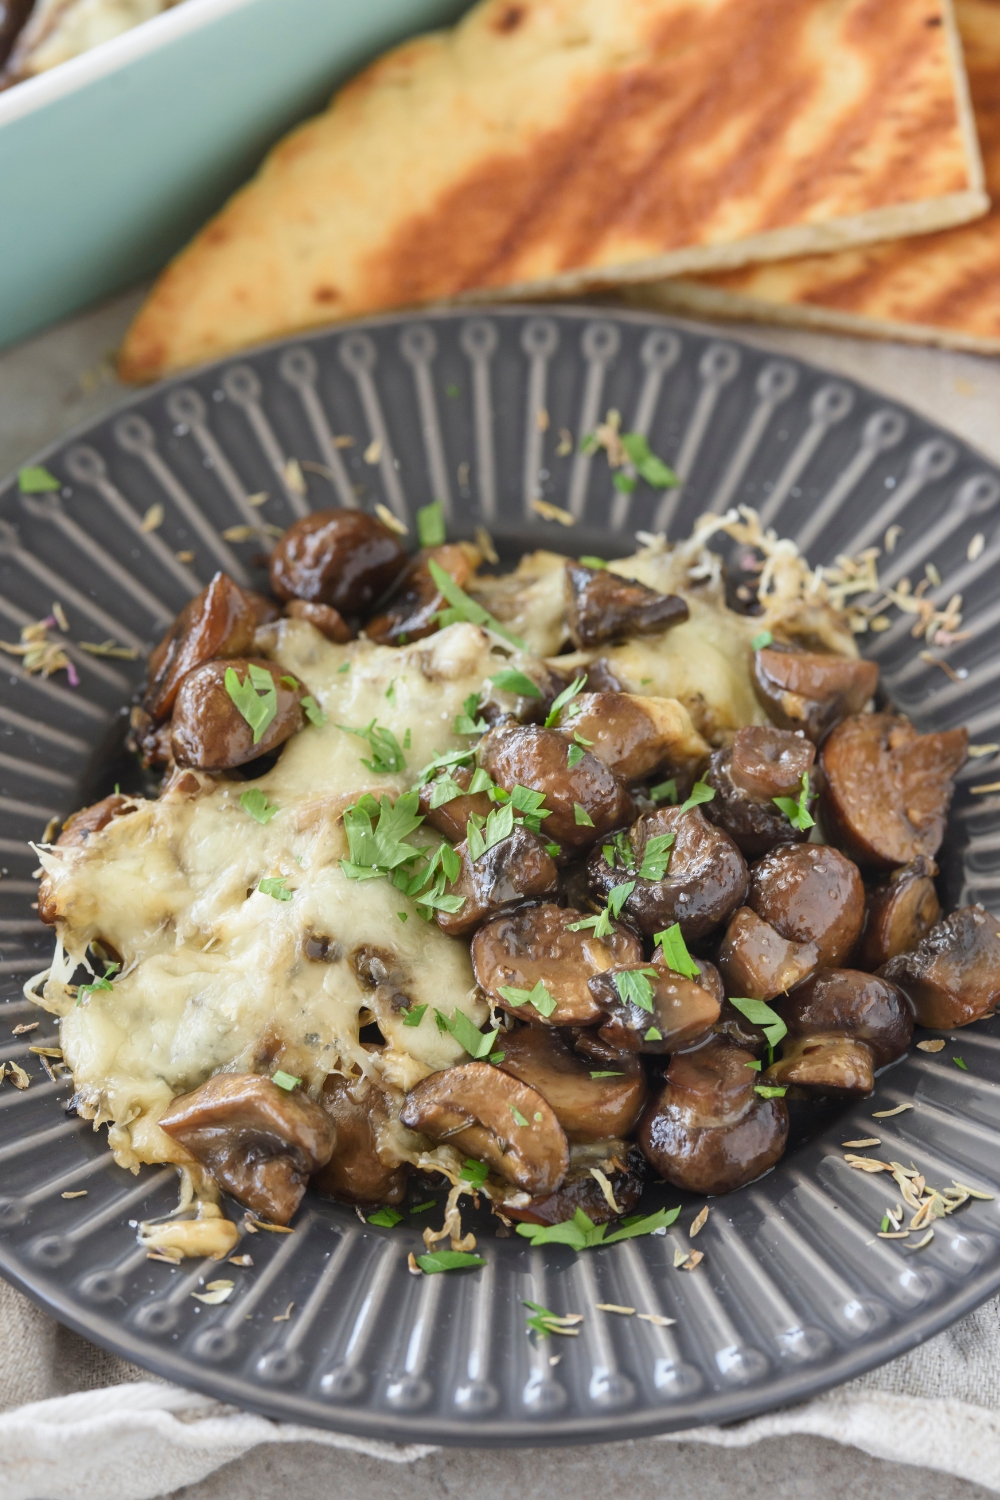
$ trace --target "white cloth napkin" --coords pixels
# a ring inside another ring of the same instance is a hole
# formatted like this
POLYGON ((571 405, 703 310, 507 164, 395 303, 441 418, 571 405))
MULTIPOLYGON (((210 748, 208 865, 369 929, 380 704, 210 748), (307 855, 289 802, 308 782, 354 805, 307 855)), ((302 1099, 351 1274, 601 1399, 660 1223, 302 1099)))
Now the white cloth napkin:
MULTIPOLYGON (((149 1500, 195 1482, 259 1444, 307 1441, 361 1453, 395 1464, 411 1463, 436 1451, 428 1445, 403 1445, 352 1437, 260 1417, 145 1376, 139 1369, 99 1350, 53 1322, 6 1284, 0 1282, 0 1437, 5 1500, 149 1500)), ((743 1447, 767 1438, 806 1433, 852 1445, 877 1458, 938 1470, 1000 1492, 1000 1299, 994 1299, 930 1342, 885 1366, 816 1399, 725 1428, 707 1427, 671 1434, 660 1441, 699 1441, 723 1447, 743 1447)))

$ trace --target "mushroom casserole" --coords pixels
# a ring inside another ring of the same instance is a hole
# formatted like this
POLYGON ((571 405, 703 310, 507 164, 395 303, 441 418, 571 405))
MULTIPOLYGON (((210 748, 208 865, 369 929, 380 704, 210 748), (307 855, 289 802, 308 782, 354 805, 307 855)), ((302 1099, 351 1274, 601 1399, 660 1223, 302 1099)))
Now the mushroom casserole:
POLYGON ((157 798, 115 794, 71 817, 54 843, 43 846, 39 914, 58 934, 54 961, 26 992, 57 1017, 78 1113, 104 1125, 119 1164, 173 1163, 183 1170, 182 1214, 140 1229, 146 1243, 169 1255, 228 1253, 239 1233, 220 1205, 220 1189, 270 1225, 288 1225, 308 1188, 359 1208, 392 1207, 448 1179, 444 1236, 462 1251, 458 1196, 481 1192, 507 1225, 605 1224, 636 1209, 647 1176, 705 1195, 736 1189, 775 1165, 788 1140, 788 1099, 866 1096, 877 1072, 909 1049, 914 1025, 961 1026, 990 1012, 1000 995, 998 923, 978 905, 942 917, 934 882, 954 776, 968 753, 964 729, 924 735, 888 707, 876 712, 878 668, 858 657, 848 622, 790 544, 762 532, 752 511, 705 518, 689 541, 670 547, 658 536, 619 562, 534 552, 511 575, 485 576, 476 547, 442 541, 409 557, 395 532, 362 511, 329 509, 294 523, 270 561, 271 597, 246 592, 221 573, 187 606, 151 657, 147 692, 132 716, 132 748, 164 777, 157 798), (754 587, 735 589, 707 541, 721 529, 740 544, 754 587))

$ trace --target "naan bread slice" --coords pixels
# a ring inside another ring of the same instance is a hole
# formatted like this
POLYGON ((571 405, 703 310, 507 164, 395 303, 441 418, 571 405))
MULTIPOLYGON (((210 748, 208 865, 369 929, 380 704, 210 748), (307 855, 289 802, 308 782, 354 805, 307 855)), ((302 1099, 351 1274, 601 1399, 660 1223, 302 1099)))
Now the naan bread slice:
POLYGON ((383 57, 339 92, 326 112, 292 133, 161 277, 126 337, 119 365, 125 379, 145 380, 290 331, 383 309, 486 294, 573 294, 592 287, 712 269, 931 230, 972 218, 988 207, 949 0, 483 0, 452 30, 417 38, 383 57))
MULTIPOLYGON (((939 344, 984 353, 1000 353, 1000 206, 995 206, 987 216, 965 226, 917 238, 823 256, 804 258, 645 289, 644 303, 712 316, 724 316, 834 329, 865 335, 939 344)), ((1000 0, 956 0, 956 15, 963 44, 976 123, 984 159, 987 189, 996 204, 1000 204, 1000 0)))

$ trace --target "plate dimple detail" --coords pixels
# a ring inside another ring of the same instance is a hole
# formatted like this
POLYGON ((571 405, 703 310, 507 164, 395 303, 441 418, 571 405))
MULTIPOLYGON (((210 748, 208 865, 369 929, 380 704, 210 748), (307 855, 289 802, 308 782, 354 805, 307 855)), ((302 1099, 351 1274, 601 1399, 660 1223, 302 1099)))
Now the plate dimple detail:
MULTIPOLYGON (((682 323, 592 307, 497 307, 373 319, 254 352, 148 392, 38 458, 62 483, 47 496, 0 492, 0 559, 5 570, 0 621, 10 633, 60 599, 76 640, 112 638, 143 653, 232 545, 252 587, 267 586, 261 559, 278 528, 320 506, 387 504, 413 531, 412 510, 429 492, 451 505, 448 539, 471 538, 483 521, 506 559, 527 546, 624 556, 635 547, 633 528, 670 524, 679 536, 707 506, 757 505, 764 523, 808 546, 812 564, 877 545, 882 580, 918 582, 931 561, 943 580, 925 591, 939 608, 961 592, 968 639, 949 647, 946 660, 970 673, 956 682, 920 657, 910 615, 860 644, 882 663, 887 689, 922 729, 968 722, 975 740, 1000 740, 999 472, 953 437, 859 384, 682 323), (579 439, 616 404, 623 424, 679 473, 680 490, 614 485, 605 454, 581 455, 579 439), (530 507, 540 497, 579 516, 575 533, 540 518, 530 507), (167 511, 162 528, 141 529, 157 502, 167 511)), ((966 1204, 919 1252, 876 1236, 891 1181, 849 1172, 840 1142, 878 1132, 886 1155, 916 1162, 935 1186, 956 1179, 993 1192, 1000 1125, 1000 1020, 961 1034, 968 1074, 919 1052, 878 1079, 876 1099, 860 1103, 742 1193, 711 1201, 709 1221, 693 1245, 687 1234, 699 1200, 665 1233, 583 1253, 493 1235, 496 1219, 474 1223, 485 1269, 417 1279, 406 1268, 424 1220, 378 1231, 344 1208, 309 1197, 292 1236, 246 1236, 253 1266, 149 1261, 133 1224, 169 1213, 176 1200, 174 1171, 123 1173, 87 1122, 63 1115, 68 1089, 36 1073, 27 1092, 0 1088, 0 1269, 85 1334, 174 1382, 280 1418, 390 1439, 477 1444, 612 1440, 733 1420, 819 1392, 909 1348, 1000 1288, 1000 1202, 966 1204), (585 1316, 577 1337, 543 1339, 527 1330, 525 1300, 585 1316), (195 1301, 207 1281, 232 1276, 234 1292, 219 1306, 195 1301), (905 1099, 917 1109, 877 1124, 872 1112, 905 1099), (697 1246, 705 1257, 695 1270, 679 1270, 674 1257, 697 1246)), ((113 724, 141 679, 142 661, 96 661, 74 689, 62 674, 44 683, 0 657, 1 795, 0 980, 9 1018, 28 1015, 20 984, 46 966, 49 938, 28 928, 34 858, 24 841, 92 795, 113 724)), ((1000 911, 1000 798, 975 798, 968 788, 995 777, 988 762, 971 762, 957 782, 948 899, 981 899, 1000 911)), ((649 1189, 649 1208, 681 1200, 663 1184, 649 1189)))

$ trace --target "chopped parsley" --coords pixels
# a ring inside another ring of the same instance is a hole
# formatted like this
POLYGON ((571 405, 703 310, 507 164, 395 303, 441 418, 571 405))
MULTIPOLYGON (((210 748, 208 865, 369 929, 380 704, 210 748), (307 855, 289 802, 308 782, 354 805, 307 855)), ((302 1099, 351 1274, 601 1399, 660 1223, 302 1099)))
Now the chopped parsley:
POLYGON ((621 1227, 609 1234, 607 1224, 595 1224, 582 1209, 578 1209, 571 1220, 550 1226, 526 1223, 517 1224, 517 1232, 529 1240, 532 1246, 551 1244, 565 1244, 578 1251, 656 1232, 671 1225, 680 1214, 680 1207, 669 1210, 660 1209, 649 1215, 631 1215, 621 1220, 621 1227))
POLYGON ((578 743, 572 743, 569 747, 567 757, 567 769, 574 769, 584 757, 585 753, 585 748, 578 743))
POLYGON ((281 1088, 286 1091, 290 1091, 301 1085, 302 1079, 286 1072, 282 1070, 277 1070, 271 1077, 271 1081, 281 1088))
POLYGON ((491 675, 490 679, 499 690, 524 697, 539 699, 543 696, 542 692, 535 682, 524 673, 514 668, 505 668, 500 671, 491 675))
POLYGON ((773 636, 770 631, 764 630, 753 637, 751 644, 752 649, 755 651, 769 647, 773 642, 773 636))
POLYGON ((404 750, 391 730, 377 725, 377 721, 374 717, 363 729, 340 724, 336 726, 343 731, 367 741, 373 754, 371 760, 361 757, 361 763, 374 773, 385 774, 396 774, 406 769, 404 750))
POLYGON ((435 773, 443 769, 448 769, 457 765, 469 764, 473 757, 473 753, 471 749, 451 751, 436 755, 420 772, 416 784, 421 787, 431 780, 435 773))
POLYGON ((407 1027, 415 1027, 419 1025, 429 1006, 425 1003, 408 1009, 404 1014, 403 1025, 407 1027))
POLYGON ((655 1025, 649 1027, 644 1034, 644 1040, 649 1041, 659 1041, 663 1039, 662 1034, 655 1025))
POLYGON ((577 826, 595 827, 590 815, 580 803, 574 802, 574 821, 577 826))
POLYGON ((700 970, 688 951, 679 923, 675 923, 655 935, 654 943, 660 947, 668 967, 675 972, 692 979, 700 979, 700 970))
POLYGON ((601 913, 587 917, 578 922, 569 924, 567 930, 575 932, 592 928, 595 938, 604 938, 612 933, 612 917, 618 918, 625 903, 635 887, 635 880, 615 885, 608 894, 606 907, 601 913))
POLYGON ((287 877, 266 877, 261 880, 258 887, 260 892, 282 902, 290 902, 293 898, 293 893, 287 889, 287 877))
POLYGON ((613 472, 612 481, 614 487, 619 493, 630 494, 637 488, 638 482, 637 478, 628 474, 621 470, 613 472))
POLYGON ((18 472, 18 486, 21 494, 32 494, 58 491, 61 487, 60 481, 43 466, 31 466, 22 468, 18 472))
POLYGON ((483 1034, 463 1011, 456 1009, 450 1019, 439 1010, 435 1008, 435 1015, 439 1028, 450 1033, 473 1059, 481 1059, 489 1056, 499 1033, 499 1029, 483 1034))
POLYGON ((450 607, 436 613, 435 617, 442 627, 458 621, 464 621, 486 628, 503 637, 518 649, 526 650, 526 643, 507 629, 479 604, 475 602, 432 557, 427 563, 436 586, 450 607))
POLYGON ((436 1206, 437 1200, 432 1199, 411 1206, 408 1211, 410 1215, 414 1215, 422 1213, 436 1206))
POLYGON ((760 1084, 754 1086, 754 1092, 760 1096, 766 1098, 783 1097, 786 1093, 786 1087, 782 1086, 766 1085, 760 1084))
POLYGON ((787 797, 774 797, 772 800, 782 813, 786 816, 793 827, 800 831, 804 831, 814 826, 815 821, 807 809, 813 794, 808 771, 803 773, 801 794, 798 799, 787 797))
POLYGON ((581 564, 590 568, 599 570, 608 568, 608 564, 603 558, 589 555, 581 556, 578 560, 581 564))
POLYGON ((267 728, 276 716, 277 708, 277 689, 271 672, 250 661, 247 670, 247 677, 241 683, 234 667, 227 667, 224 678, 224 686, 232 702, 253 732, 253 744, 258 744, 267 728))
POLYGON ((621 1070, 592 1070, 589 1076, 593 1079, 597 1079, 620 1076, 624 1076, 621 1070))
POLYGON ((486 1165, 474 1159, 468 1158, 463 1161, 460 1181, 467 1184, 474 1190, 482 1188, 486 1181, 490 1171, 486 1165))
POLYGON ((621 443, 641 478, 653 488, 668 488, 677 487, 680 482, 673 470, 650 450, 646 437, 638 432, 621 433, 621 443))
POLYGON ((486 771, 481 767, 477 767, 473 773, 468 789, 468 795, 473 795, 485 791, 492 793, 497 790, 494 783, 486 771))
POLYGON ((538 1013, 547 1018, 556 1010, 557 1003, 542 980, 539 980, 531 991, 509 986, 499 986, 498 992, 511 1006, 518 1007, 525 1004, 531 1004, 538 1013))
POLYGON ((243 792, 240 797, 240 804, 244 811, 261 825, 266 825, 279 809, 277 805, 269 803, 266 794, 258 787, 253 787, 243 792))
POLYGON ((461 796, 465 795, 464 789, 452 778, 446 774, 440 776, 431 783, 431 793, 429 803, 429 810, 435 810, 461 796))
POLYGON ((968 1071, 968 1066, 964 1060, 964 1059, 958 1056, 953 1056, 952 1061, 955 1066, 964 1071, 968 1071))
POLYGON ((575 678, 553 701, 552 706, 545 720, 545 728, 551 728, 557 723, 561 710, 580 694, 587 682, 587 674, 584 673, 575 678))
POLYGON ((769 1063, 773 1058, 773 1049, 787 1033, 787 1026, 781 1017, 764 1001, 752 998, 731 998, 730 1002, 750 1023, 762 1026, 769 1050, 769 1063))
POLYGON ((684 813, 700 805, 714 800, 715 791, 704 782, 699 781, 694 784, 690 795, 680 807, 680 812, 684 813))
POLYGON ((390 1206, 385 1206, 368 1216, 368 1222, 382 1227, 392 1228, 403 1220, 403 1215, 390 1206))
POLYGON ((454 725, 454 733, 461 735, 484 734, 488 727, 486 721, 478 714, 479 700, 479 693, 472 693, 464 701, 462 713, 455 718, 454 725))
POLYGON ((667 802, 676 805, 678 796, 676 778, 671 778, 651 788, 649 795, 654 802, 667 802))
POLYGON ((649 978, 658 978, 658 972, 654 967, 635 970, 622 970, 615 973, 614 980, 620 999, 624 1005, 632 1004, 649 1013, 653 1012, 653 989, 649 978))
POLYGON ((91 995, 95 992, 103 990, 113 991, 113 983, 111 977, 121 966, 117 963, 107 963, 103 977, 95 978, 92 982, 79 985, 77 991, 76 1004, 81 1005, 85 995, 91 995))
POLYGON ((442 501, 436 500, 426 506, 419 508, 416 513, 416 520, 419 542, 422 547, 429 548, 444 545, 446 538, 445 522, 442 501))
POLYGON ((529 1123, 527 1119, 516 1107, 512 1105, 510 1111, 516 1125, 520 1127, 527 1127, 529 1123))
POLYGON ((450 1250, 439 1250, 415 1256, 416 1263, 426 1275, 468 1268, 476 1268, 487 1263, 484 1258, 467 1252, 450 1250))
POLYGON ((461 868, 460 856, 443 840, 432 853, 408 842, 409 837, 424 821, 418 810, 420 793, 412 791, 401 795, 393 805, 386 796, 379 801, 367 793, 343 814, 351 859, 341 861, 341 869, 349 879, 362 880, 385 878, 416 902, 420 914, 429 920, 433 910, 459 911, 466 897, 445 894, 445 885, 457 878, 461 868))
POLYGON ((638 872, 640 878, 656 882, 663 879, 669 864, 672 847, 675 841, 675 836, 671 831, 647 840, 643 850, 643 860, 638 872))

